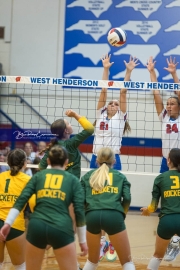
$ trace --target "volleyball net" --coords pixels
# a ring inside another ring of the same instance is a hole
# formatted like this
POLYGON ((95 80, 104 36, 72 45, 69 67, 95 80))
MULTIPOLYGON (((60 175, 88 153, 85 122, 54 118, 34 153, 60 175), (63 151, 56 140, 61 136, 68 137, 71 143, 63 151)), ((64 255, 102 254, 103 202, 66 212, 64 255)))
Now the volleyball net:
MULTIPOLYGON (((108 88, 107 102, 114 99, 119 99, 119 90, 122 88, 127 88, 127 107, 128 121, 131 127, 131 133, 125 134, 122 140, 121 155, 122 169, 126 172, 137 172, 155 174, 159 172, 162 152, 161 149, 161 124, 158 118, 154 103, 153 90, 160 90, 164 101, 176 91, 180 89, 180 84, 155 82, 135 82, 92 80, 63 78, 33 77, 11 76, 0 76, 0 154, 7 147, 11 147, 11 149, 24 147, 25 142, 31 142, 35 151, 39 141, 45 141, 48 143, 52 137, 50 130, 50 124, 59 118, 66 118, 71 124, 73 128, 73 134, 79 133, 82 129, 76 120, 66 117, 64 112, 68 109, 74 110, 78 113, 87 117, 89 121, 94 122, 96 118, 96 110, 101 88, 108 88)), ((79 147, 82 154, 82 168, 86 171, 89 167, 89 163, 92 154, 93 140, 93 134, 79 147)))

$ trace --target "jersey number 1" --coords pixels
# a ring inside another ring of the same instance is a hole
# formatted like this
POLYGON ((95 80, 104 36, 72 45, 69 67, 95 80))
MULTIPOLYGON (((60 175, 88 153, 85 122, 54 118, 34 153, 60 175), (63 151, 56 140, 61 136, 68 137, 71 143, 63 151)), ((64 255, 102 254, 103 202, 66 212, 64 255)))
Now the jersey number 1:
POLYGON ((10 179, 6 179, 6 183, 4 193, 8 193, 9 183, 10 185, 10 179))

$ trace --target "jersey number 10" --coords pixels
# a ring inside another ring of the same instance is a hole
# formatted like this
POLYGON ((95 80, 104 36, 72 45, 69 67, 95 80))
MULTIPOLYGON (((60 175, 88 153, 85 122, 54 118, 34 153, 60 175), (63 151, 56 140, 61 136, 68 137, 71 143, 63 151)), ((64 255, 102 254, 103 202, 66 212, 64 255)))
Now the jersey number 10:
POLYGON ((45 189, 51 188, 52 189, 60 189, 62 185, 63 179, 63 175, 58 175, 46 174, 46 178, 44 186, 45 189))

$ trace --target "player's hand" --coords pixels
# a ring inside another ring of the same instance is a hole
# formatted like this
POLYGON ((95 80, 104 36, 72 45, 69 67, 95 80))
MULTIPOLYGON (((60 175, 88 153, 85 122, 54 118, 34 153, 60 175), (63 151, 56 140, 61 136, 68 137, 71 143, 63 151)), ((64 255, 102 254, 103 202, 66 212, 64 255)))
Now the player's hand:
POLYGON ((176 66, 177 66, 179 62, 176 62, 176 58, 175 57, 173 58, 170 56, 169 60, 168 57, 166 60, 168 65, 167 69, 165 66, 164 69, 166 70, 170 73, 172 74, 176 73, 176 66))
POLYGON ((146 216, 150 216, 150 213, 147 207, 143 207, 139 210, 142 211, 141 215, 146 216))
POLYGON ((1 229, 0 232, 0 241, 5 241, 7 236, 8 236, 9 232, 10 232, 11 226, 9 224, 5 223, 1 229))
POLYGON ((66 116, 70 117, 74 117, 76 114, 76 112, 70 109, 66 111, 65 114, 66 116))
POLYGON ((80 249, 81 249, 81 253, 78 255, 82 256, 86 256, 88 252, 88 248, 86 243, 79 243, 80 249))
POLYGON ((155 68, 156 61, 154 61, 152 56, 148 59, 147 64, 146 66, 148 70, 151 74, 152 71, 154 71, 154 66, 155 68))
POLYGON ((102 61, 102 63, 104 68, 109 69, 114 63, 115 62, 110 62, 111 54, 107 55, 109 54, 104 55, 101 59, 102 61))
POLYGON ((124 60, 125 65, 127 70, 132 71, 135 67, 139 65, 141 63, 138 63, 138 58, 130 56, 129 62, 127 62, 124 60))

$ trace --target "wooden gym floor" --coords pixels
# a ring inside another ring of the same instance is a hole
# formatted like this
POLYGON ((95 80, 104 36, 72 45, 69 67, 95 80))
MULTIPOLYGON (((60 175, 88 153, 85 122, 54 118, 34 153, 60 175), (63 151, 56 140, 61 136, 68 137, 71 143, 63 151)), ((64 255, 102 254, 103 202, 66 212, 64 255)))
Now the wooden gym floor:
MULTIPOLYGON (((154 251, 155 240, 157 224, 158 224, 158 216, 155 214, 149 217, 140 216, 140 212, 129 212, 126 218, 126 225, 129 237, 131 248, 132 257, 135 264, 137 270, 146 269, 148 263, 154 251)), ((45 254, 42 267, 42 270, 58 270, 58 267, 51 247, 45 254)), ((109 262, 105 259, 99 263, 98 270, 118 269, 122 269, 121 265, 120 265, 118 259, 114 262, 109 262)), ((180 270, 180 254, 176 259, 176 260, 172 262, 168 262, 162 261, 161 265, 159 269, 167 270, 171 269, 176 270, 180 270)), ((14 269, 10 261, 8 254, 6 253, 4 266, 3 270, 12 270, 14 269)), ((77 258, 82 268, 83 267, 87 258, 77 256, 77 258)), ((77 246, 77 255, 79 251, 78 243, 77 246)))

